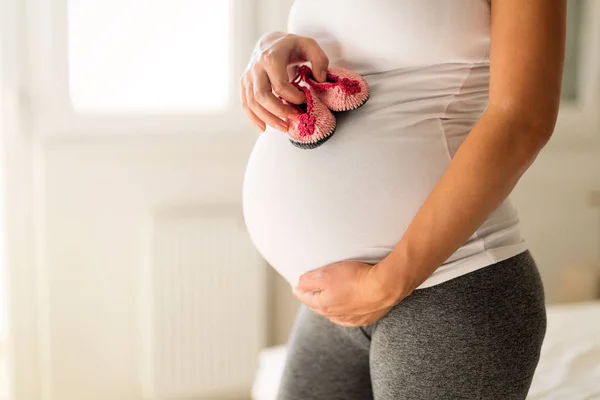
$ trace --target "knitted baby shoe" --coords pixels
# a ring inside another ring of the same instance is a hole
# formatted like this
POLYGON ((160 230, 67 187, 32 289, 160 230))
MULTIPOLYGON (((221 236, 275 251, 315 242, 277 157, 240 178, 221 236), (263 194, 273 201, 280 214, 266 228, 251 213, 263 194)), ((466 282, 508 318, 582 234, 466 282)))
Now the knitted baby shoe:
POLYGON ((298 66, 298 77, 301 77, 310 87, 314 89, 319 99, 331 110, 337 112, 355 110, 364 104, 369 99, 369 89, 365 80, 358 74, 343 68, 332 68, 328 69, 326 82, 320 83, 315 80, 311 69, 307 65, 298 66))
POLYGON ((287 104, 295 108, 300 112, 299 116, 286 119, 289 125, 288 136, 292 144, 300 148, 307 149, 312 149, 319 146, 329 139, 334 132, 336 127, 336 121, 334 116, 324 103, 317 97, 314 89, 294 83, 297 88, 305 93, 306 103, 300 105, 296 105, 283 100, 287 104))

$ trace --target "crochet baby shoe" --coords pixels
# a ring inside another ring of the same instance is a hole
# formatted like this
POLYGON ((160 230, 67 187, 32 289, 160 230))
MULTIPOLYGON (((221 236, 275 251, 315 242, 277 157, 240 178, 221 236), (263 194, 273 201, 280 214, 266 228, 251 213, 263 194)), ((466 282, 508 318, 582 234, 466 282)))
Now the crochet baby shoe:
POLYGON ((298 77, 301 77, 310 87, 314 89, 318 97, 330 110, 338 112, 355 110, 364 104, 369 99, 369 89, 367 84, 363 77, 353 72, 343 68, 332 68, 328 69, 326 82, 320 83, 315 80, 311 69, 307 65, 298 66, 298 77))
POLYGON ((316 95, 315 90, 310 87, 300 86, 297 82, 292 83, 300 90, 305 93, 306 103, 300 105, 296 105, 283 100, 287 104, 295 108, 300 112, 299 116, 286 119, 289 125, 288 136, 292 144, 300 148, 307 149, 312 149, 318 147, 330 138, 334 133, 336 126, 336 119, 327 107, 316 95))

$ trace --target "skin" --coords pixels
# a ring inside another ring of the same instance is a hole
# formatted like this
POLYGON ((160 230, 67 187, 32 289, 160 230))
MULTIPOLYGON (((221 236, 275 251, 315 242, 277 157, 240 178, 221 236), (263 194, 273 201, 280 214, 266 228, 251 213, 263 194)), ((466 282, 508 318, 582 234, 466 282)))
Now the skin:
POLYGON ((457 152, 440 180, 415 217, 398 244, 386 258, 374 266, 351 261, 337 263, 303 274, 293 294, 316 313, 340 325, 353 327, 373 324, 394 306, 408 296, 465 242, 510 193, 550 138, 555 126, 559 106, 565 49, 566 13, 566 0, 491 0, 490 94, 488 107, 457 152))
POLYGON ((290 77, 294 75, 295 65, 305 62, 311 62, 312 68, 319 82, 325 82, 329 61, 325 53, 314 39, 280 32, 265 34, 259 41, 255 48, 250 61, 240 81, 240 95, 242 106, 249 120, 263 133, 267 125, 284 132, 288 132, 288 126, 284 119, 299 115, 298 111, 292 107, 282 103, 277 96, 281 96, 288 101, 295 104, 301 104, 305 102, 305 95, 290 83, 290 77))

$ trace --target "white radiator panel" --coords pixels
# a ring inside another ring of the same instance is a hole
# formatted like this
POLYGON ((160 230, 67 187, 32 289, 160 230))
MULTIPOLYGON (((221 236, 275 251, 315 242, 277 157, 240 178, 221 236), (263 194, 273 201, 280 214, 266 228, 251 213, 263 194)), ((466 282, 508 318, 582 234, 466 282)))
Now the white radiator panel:
POLYGON ((144 398, 162 400, 185 398, 214 398, 218 396, 232 396, 249 392, 257 365, 257 355, 264 342, 266 327, 265 314, 266 296, 264 263, 255 250, 246 232, 238 208, 210 208, 205 211, 184 210, 156 216, 148 230, 144 248, 146 257, 141 273, 142 277, 141 365, 144 398))

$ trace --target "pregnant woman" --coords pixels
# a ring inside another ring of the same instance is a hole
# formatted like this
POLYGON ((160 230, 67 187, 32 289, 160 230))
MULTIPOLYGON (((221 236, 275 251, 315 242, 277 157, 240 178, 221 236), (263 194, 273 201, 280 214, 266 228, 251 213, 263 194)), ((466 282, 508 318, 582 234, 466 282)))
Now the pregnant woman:
POLYGON ((288 357, 279 391, 280 400, 525 399, 536 367, 546 325, 543 289, 536 266, 519 231, 519 220, 507 196, 550 137, 557 119, 564 56, 566 0, 296 0, 290 13, 289 32, 263 35, 242 79, 241 96, 246 114, 261 132, 247 166, 244 187, 244 212, 250 236, 265 259, 288 280, 302 304, 290 340, 288 357), (324 82, 327 68, 342 67, 363 75, 370 89, 370 99, 357 110, 336 114, 338 128, 328 141, 311 150, 292 146, 287 132, 299 114, 296 107, 310 100, 290 82, 296 65, 310 62, 315 80, 324 82))

